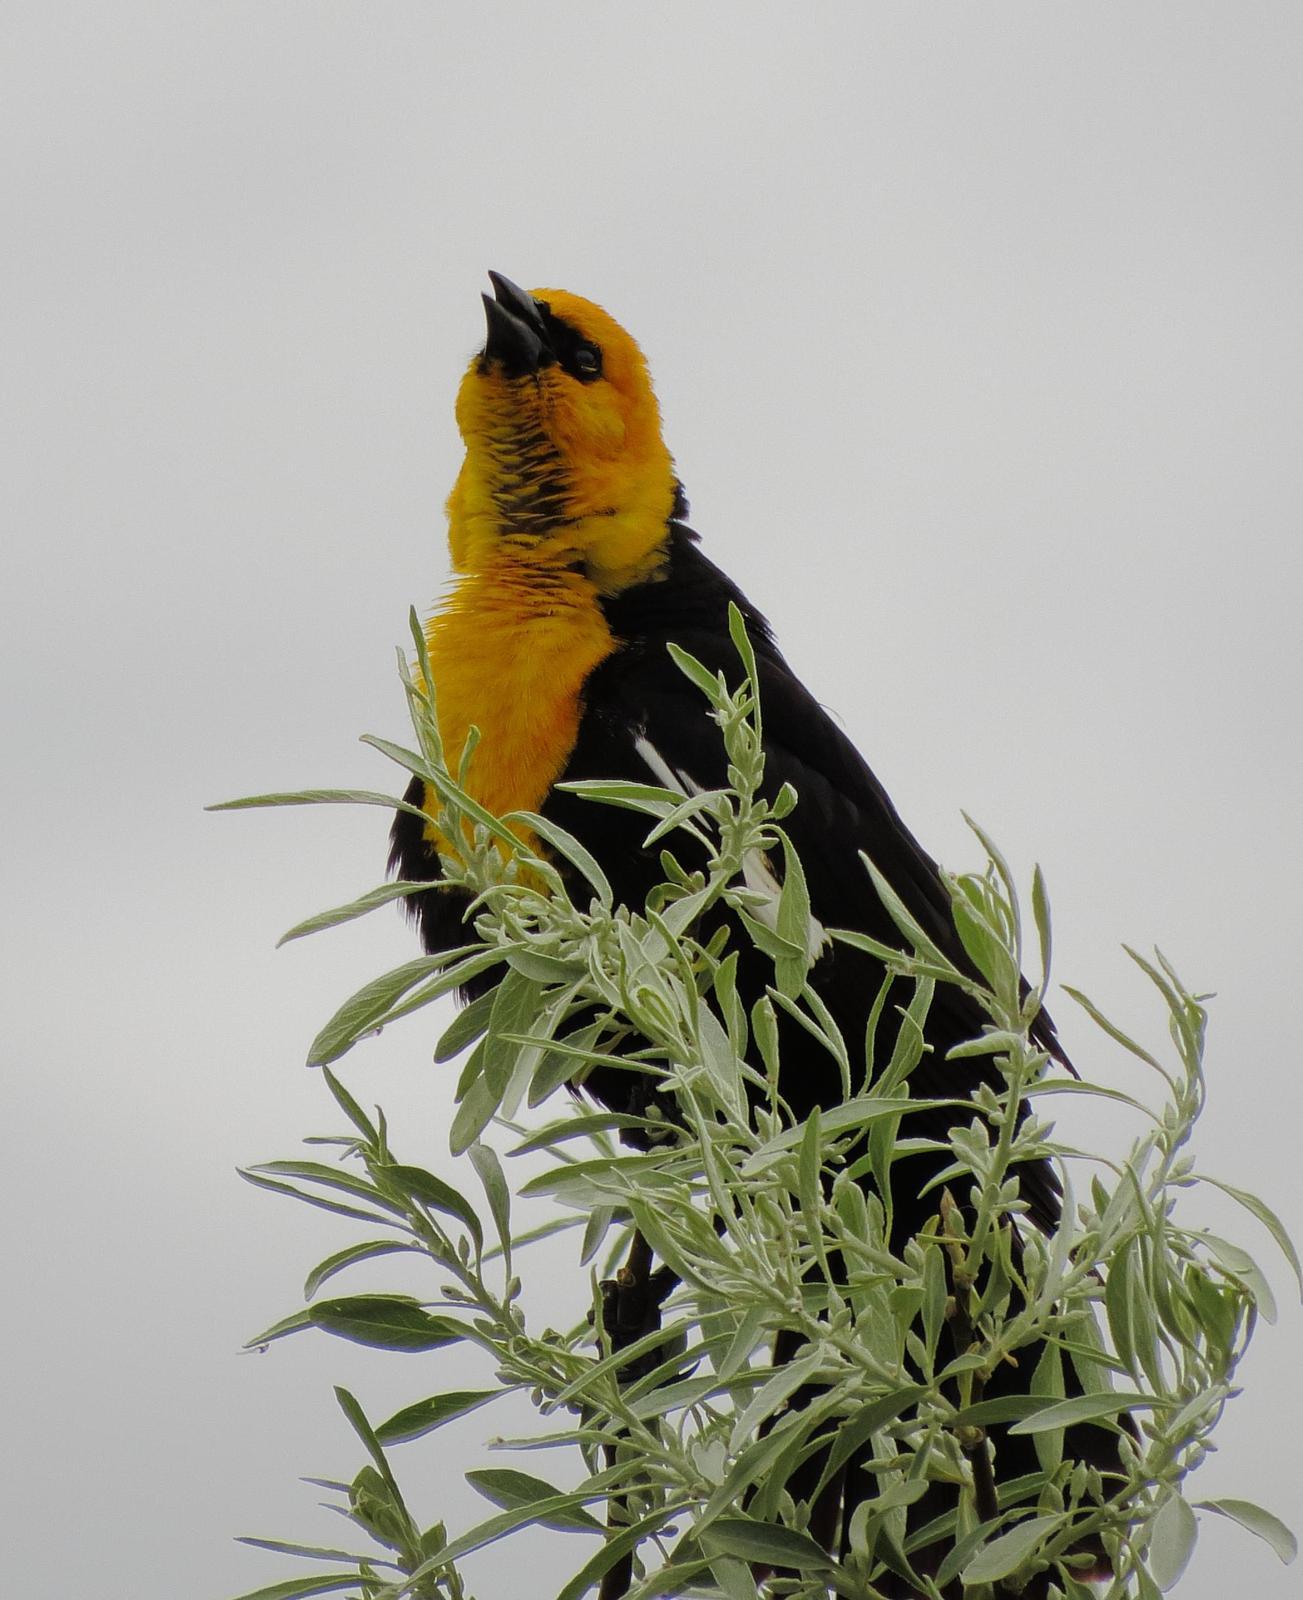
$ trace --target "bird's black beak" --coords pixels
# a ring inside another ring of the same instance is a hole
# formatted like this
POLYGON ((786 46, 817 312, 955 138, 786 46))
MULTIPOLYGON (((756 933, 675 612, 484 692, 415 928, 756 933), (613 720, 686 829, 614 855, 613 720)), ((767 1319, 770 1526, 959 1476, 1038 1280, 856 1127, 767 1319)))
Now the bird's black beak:
POLYGON ((489 276, 494 288, 494 298, 482 295, 488 327, 483 359, 486 364, 501 366, 508 377, 520 377, 536 372, 548 356, 546 328, 538 306, 529 294, 500 274, 490 271, 489 276))

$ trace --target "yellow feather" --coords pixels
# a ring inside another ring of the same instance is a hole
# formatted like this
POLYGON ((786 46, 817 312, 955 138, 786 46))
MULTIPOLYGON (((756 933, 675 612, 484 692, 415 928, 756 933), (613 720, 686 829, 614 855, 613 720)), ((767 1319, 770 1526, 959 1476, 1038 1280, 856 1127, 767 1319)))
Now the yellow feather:
POLYGON ((427 624, 428 648, 448 762, 455 771, 471 725, 482 737, 471 763, 469 789, 492 812, 539 808, 568 761, 578 733, 584 681, 615 646, 599 598, 653 577, 662 561, 675 491, 673 463, 661 437, 660 415, 642 354, 636 343, 600 308, 563 291, 537 290, 534 296, 602 352, 602 381, 583 385, 555 364, 519 378, 473 360, 458 391, 457 416, 467 455, 448 503, 450 552, 459 578, 447 602, 427 624))

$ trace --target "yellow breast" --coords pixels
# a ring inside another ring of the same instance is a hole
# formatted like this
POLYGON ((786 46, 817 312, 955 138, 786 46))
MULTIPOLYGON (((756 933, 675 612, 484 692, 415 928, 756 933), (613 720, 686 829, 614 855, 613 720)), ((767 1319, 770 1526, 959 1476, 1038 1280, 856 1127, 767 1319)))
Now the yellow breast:
POLYGON ((426 625, 427 646, 448 766, 455 774, 470 726, 477 726, 481 737, 472 759, 467 786, 473 797, 496 814, 519 809, 538 810, 564 768, 576 741, 582 709, 582 688, 587 677, 615 646, 591 583, 570 569, 547 571, 505 563, 464 576, 443 608, 426 625))

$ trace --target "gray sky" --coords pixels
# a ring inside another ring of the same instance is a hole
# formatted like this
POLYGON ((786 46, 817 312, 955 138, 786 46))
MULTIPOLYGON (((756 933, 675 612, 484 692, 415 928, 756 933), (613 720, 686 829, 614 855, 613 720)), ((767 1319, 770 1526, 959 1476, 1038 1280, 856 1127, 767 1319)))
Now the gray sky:
MULTIPOLYGON (((345 1382, 375 1416, 478 1375, 461 1357, 379 1357, 318 1335, 245 1357, 240 1341, 294 1306, 305 1268, 347 1240, 341 1227, 239 1184, 235 1164, 293 1154, 301 1134, 335 1130, 323 1087, 299 1065, 313 1031, 347 992, 414 949, 396 914, 272 953, 285 926, 373 884, 382 868, 384 820, 372 811, 205 816, 204 802, 283 786, 387 784, 390 773, 354 736, 403 729, 392 650, 446 577, 441 504, 459 462, 451 399, 477 339, 485 268, 599 299, 644 343, 706 548, 772 616, 790 659, 842 718, 923 840, 951 866, 975 863, 960 807, 988 827, 1022 871, 1041 861, 1055 901, 1058 973, 1157 1044, 1165 1024, 1118 945, 1159 943, 1192 987, 1215 989, 1201 1162, 1303 1224, 1299 1147, 1300 647, 1303 360, 1300 12, 1291 4, 652 6, 353 3, 10 4, 0 21, 3 411, 4 972, 8 1021, 4 1227, 12 1297, 4 1322, 6 1585, 29 1600, 214 1600, 287 1574, 287 1562, 231 1545, 234 1532, 338 1539, 295 1475, 351 1476, 360 1458, 329 1391, 345 1382)), ((1281 1265, 1253 1223, 1212 1204, 1190 1211, 1257 1250, 1282 1299, 1193 1493, 1259 1498, 1299 1527, 1302 1321, 1281 1265)), ((361 1050, 347 1081, 391 1111, 407 1157, 447 1167, 448 1071, 429 1066, 430 1018, 361 1050)), ((1246 1535, 1207 1516, 1181 1600, 1286 1600, 1300 1580, 1246 1535)), ((496 1422, 481 1414, 400 1456, 426 1515, 465 1525, 485 1508, 459 1481, 496 1422)), ((556 1534, 522 1552, 500 1545, 474 1569, 482 1600, 552 1593, 579 1549, 556 1534)), ((1090 1071, 1131 1088, 1130 1069, 1059 999, 1060 1027, 1090 1071)), ((583 1298, 585 1276, 560 1253, 546 1263, 559 1321, 583 1298)), ((1121 1134, 1071 1112, 1081 1139, 1121 1134)))

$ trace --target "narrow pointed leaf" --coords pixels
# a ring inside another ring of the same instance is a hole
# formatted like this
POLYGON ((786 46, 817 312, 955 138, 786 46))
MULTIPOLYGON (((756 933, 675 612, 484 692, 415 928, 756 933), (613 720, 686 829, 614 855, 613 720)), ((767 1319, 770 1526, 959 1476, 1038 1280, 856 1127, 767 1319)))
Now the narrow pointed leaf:
POLYGON ((356 919, 379 907, 418 893, 430 891, 430 883, 399 881, 382 885, 367 892, 350 902, 311 916, 292 927, 277 941, 277 949, 298 938, 356 919))
POLYGON ((1179 1493, 1173 1493, 1161 1507, 1153 1522, 1148 1553, 1151 1576, 1164 1593, 1173 1588, 1183 1574, 1194 1551, 1198 1533, 1197 1521, 1190 1506, 1179 1493))
POLYGON ((722 1517, 715 1520, 702 1534, 702 1546, 709 1552, 735 1556, 742 1560, 801 1570, 827 1570, 836 1565, 833 1558, 806 1534, 779 1525, 760 1523, 744 1517, 722 1517))
POLYGON ((1297 1251, 1280 1218, 1257 1196, 1220 1180, 1200 1175, 1200 1181, 1209 1183, 1234 1199, 1246 1209, 1267 1228, 1280 1250, 1285 1256, 1299 1283, 1300 1297, 1303 1298, 1303 1268, 1297 1251))
POLYGON ((513 812, 503 820, 522 824, 575 867, 596 893, 602 906, 608 910, 613 905, 613 895, 609 881, 595 857, 572 835, 550 820, 532 812, 513 812))
POLYGON ((409 1582, 414 1582, 476 1550, 495 1542, 523 1526, 547 1523, 547 1519, 572 1511, 594 1496, 581 1494, 564 1494, 505 1511, 479 1524, 449 1543, 437 1556, 421 1564, 410 1574, 409 1582))
POLYGON ((428 1351, 459 1341, 465 1337, 465 1328, 453 1319, 430 1314, 413 1298, 397 1295, 361 1295, 318 1302, 308 1308, 309 1321, 316 1327, 359 1344, 398 1351, 428 1351))
POLYGON ((414 1246, 408 1243, 391 1240, 373 1240, 350 1246, 327 1257, 309 1273, 304 1286, 304 1299, 312 1299, 323 1283, 346 1267, 365 1260, 394 1253, 410 1253, 414 1246))
POLYGON ((1052 1428, 1064 1428, 1081 1422, 1100 1421, 1128 1410, 1150 1408, 1155 1404, 1152 1397, 1140 1393, 1108 1392, 1081 1395, 1053 1404, 1013 1424, 1009 1432, 1016 1434, 1030 1434, 1052 1428))
POLYGON ((320 1031, 311 1046, 308 1055, 308 1065, 328 1065, 346 1052, 360 1035, 371 1029, 396 1001, 418 984, 436 974, 444 976, 448 992, 462 980, 457 977, 449 978, 446 970, 450 963, 441 955, 416 958, 374 979, 350 996, 320 1031))
POLYGON ((454 1391, 432 1396, 401 1409, 375 1429, 377 1440, 386 1445, 410 1441, 434 1430, 448 1422, 465 1415, 510 1391, 504 1388, 484 1391, 454 1391))
POLYGON ((291 1555, 311 1560, 350 1561, 401 1571, 397 1564, 380 1557, 373 1552, 362 1554, 337 1549, 314 1546, 252 1536, 237 1536, 236 1541, 254 1548, 264 1549, 273 1553, 291 1555))
POLYGON ((285 1581, 238 1596, 236 1600, 307 1600, 307 1597, 336 1592, 349 1588, 356 1589, 359 1581, 357 1571, 345 1574, 336 1573, 285 1581))
POLYGON ((459 1191, 426 1169, 404 1164, 393 1164, 383 1169, 386 1179, 401 1191, 428 1208, 454 1218, 464 1225, 474 1241, 476 1250, 481 1250, 483 1242, 482 1225, 474 1208, 459 1191))
POLYGON ((478 1142, 470 1147, 468 1155, 483 1185, 500 1243, 507 1259, 509 1272, 511 1244, 510 1219, 510 1193, 498 1154, 490 1146, 478 1142))
POLYGON ((1063 1515, 1046 1515, 1032 1518, 1015 1526, 986 1545, 963 1567, 962 1578, 966 1586, 994 1582, 1016 1572, 1048 1536, 1060 1528, 1064 1520, 1063 1515))
MULTIPOLYGON (((564 1496, 563 1491, 541 1479, 515 1469, 500 1468, 475 1470, 466 1473, 466 1479, 477 1491, 499 1507, 509 1510, 564 1496)), ((546 1519, 540 1519, 540 1525, 566 1531, 601 1531, 601 1523, 580 1507, 559 1512, 546 1519)))
POLYGON ((592 1593, 599 1579, 630 1551, 659 1530, 671 1519, 678 1507, 670 1506, 658 1509, 640 1522, 615 1534, 604 1542, 595 1553, 563 1587, 557 1595, 557 1600, 581 1600, 592 1593))
POLYGON ((1298 1540, 1285 1523, 1268 1511, 1252 1502, 1233 1498, 1218 1498, 1196 1503, 1198 1509, 1206 1510, 1235 1521, 1271 1546, 1278 1557, 1285 1564, 1291 1564, 1298 1554, 1298 1540))

